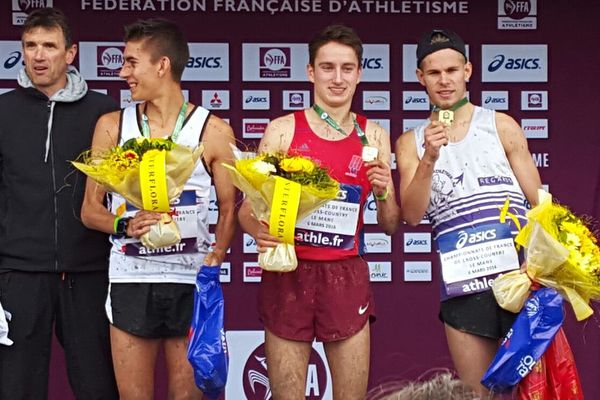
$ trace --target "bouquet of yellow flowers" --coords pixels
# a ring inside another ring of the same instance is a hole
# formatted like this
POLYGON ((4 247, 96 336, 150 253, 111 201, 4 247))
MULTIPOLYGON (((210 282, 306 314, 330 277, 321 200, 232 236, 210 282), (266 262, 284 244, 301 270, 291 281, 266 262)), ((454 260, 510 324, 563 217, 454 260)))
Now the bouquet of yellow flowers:
POLYGON ((253 211, 258 220, 269 223, 270 234, 280 239, 281 244, 259 255, 259 264, 265 270, 282 272, 293 271, 297 266, 297 260, 294 249, 294 234, 296 221, 300 220, 328 201, 337 197, 340 183, 333 179, 326 170, 308 158, 280 153, 270 154, 258 154, 250 152, 242 152, 238 149, 234 149, 235 161, 234 166, 223 164, 230 170, 234 185, 244 192, 250 202, 253 211))
POLYGON ((582 220, 565 207, 553 202, 550 193, 539 190, 539 204, 527 213, 528 223, 519 233, 515 239, 516 243, 527 248, 526 256, 527 268, 526 273, 514 271, 498 277, 493 284, 493 291, 500 306, 512 312, 519 312, 528 297, 532 281, 555 289, 570 302, 579 321, 588 318, 593 312, 588 301, 600 299, 600 251, 597 240, 582 220))
POLYGON ((108 191, 119 194, 135 207, 144 210, 162 213, 160 222, 152 226, 150 231, 140 238, 144 246, 152 250, 177 244, 181 239, 179 230, 169 214, 171 210, 170 203, 181 195, 184 185, 191 175, 203 150, 202 144, 195 149, 174 143, 170 138, 163 139, 153 138, 133 138, 123 144, 102 152, 85 151, 78 159, 82 162, 71 162, 74 166, 101 185, 108 191))

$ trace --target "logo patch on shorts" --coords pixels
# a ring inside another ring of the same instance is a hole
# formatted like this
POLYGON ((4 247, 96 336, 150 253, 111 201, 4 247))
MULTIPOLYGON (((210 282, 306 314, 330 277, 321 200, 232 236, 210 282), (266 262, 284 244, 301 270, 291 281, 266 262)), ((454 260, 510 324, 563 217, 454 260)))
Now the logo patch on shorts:
POLYGON ((368 303, 363 307, 364 306, 359 306, 358 310, 358 314, 361 315, 365 314, 365 313, 367 310, 369 306, 369 303, 368 303))

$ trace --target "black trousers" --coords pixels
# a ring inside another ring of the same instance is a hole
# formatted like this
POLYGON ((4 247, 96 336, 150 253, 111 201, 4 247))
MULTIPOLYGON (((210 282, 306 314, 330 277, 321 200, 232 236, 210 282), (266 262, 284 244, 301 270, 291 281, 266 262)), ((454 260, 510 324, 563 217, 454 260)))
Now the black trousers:
POLYGON ((42 400, 48 397, 48 373, 53 329, 64 350, 69 382, 77 400, 96 399, 119 399, 114 375, 110 350, 109 325, 104 309, 108 285, 107 272, 61 273, 38 273, 11 271, 0 273, 0 302, 5 310, 12 314, 12 319, 9 323, 9 338, 15 342, 11 347, 0 345, 0 400, 19 400, 23 399, 42 400))

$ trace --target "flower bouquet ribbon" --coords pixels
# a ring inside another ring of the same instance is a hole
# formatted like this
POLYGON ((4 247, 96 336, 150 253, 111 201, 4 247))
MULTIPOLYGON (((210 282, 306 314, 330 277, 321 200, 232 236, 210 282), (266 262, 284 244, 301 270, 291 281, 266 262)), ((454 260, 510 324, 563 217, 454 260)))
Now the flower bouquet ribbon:
POLYGON ((493 282, 493 289, 496 299, 501 307, 512 312, 519 312, 529 295, 532 282, 556 289, 572 306, 577 320, 581 321, 592 315, 593 311, 588 301, 600 299, 600 251, 597 240, 582 220, 565 207, 553 202, 550 193, 539 190, 539 204, 527 213, 528 223, 515 238, 517 244, 526 247, 526 273, 515 271, 500 276, 493 282))
POLYGON ((120 195, 128 202, 136 208, 154 212, 162 213, 160 222, 152 226, 149 232, 140 237, 143 245, 150 249, 166 247, 179 243, 181 236, 177 227, 170 214, 172 202, 180 196, 187 181, 191 175, 203 150, 202 143, 195 149, 174 143, 170 138, 160 139, 134 138, 121 145, 104 152, 85 151, 79 158, 81 162, 72 161, 72 164, 107 190, 120 195))
POLYGON ((244 152, 234 148, 235 162, 233 166, 224 164, 230 171, 234 185, 244 193, 249 201, 254 214, 259 221, 268 222, 270 234, 280 239, 282 243, 259 254, 259 265, 267 271, 287 272, 296 269, 297 263, 294 247, 295 229, 296 221, 300 220, 330 200, 336 198, 339 190, 339 183, 330 176, 327 171, 308 158, 280 153, 272 154, 258 154, 250 152, 244 152))

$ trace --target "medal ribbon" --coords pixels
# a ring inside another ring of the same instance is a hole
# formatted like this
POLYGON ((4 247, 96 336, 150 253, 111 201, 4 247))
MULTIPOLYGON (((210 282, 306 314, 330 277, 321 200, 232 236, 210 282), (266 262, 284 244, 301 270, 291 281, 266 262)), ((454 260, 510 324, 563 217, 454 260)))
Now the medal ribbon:
MULTIPOLYGON (((185 119, 188 103, 187 101, 184 101, 179 112, 173 132, 171 136, 172 141, 175 142, 183 126, 185 119)), ((142 135, 146 138, 150 138, 150 128, 147 116, 145 112, 146 105, 142 114, 142 135)))
POLYGON ((434 106, 433 105, 432 112, 449 111, 455 111, 461 107, 468 103, 468 99, 465 97, 456 103, 448 109, 443 109, 435 105, 434 106))
MULTIPOLYGON (((334 119, 329 116, 327 112, 324 111, 321 107, 316 104, 314 104, 312 108, 319 116, 322 119, 329 125, 336 130, 341 133, 345 136, 349 136, 334 119)), ((366 137, 365 133, 359 125, 353 115, 353 123, 358 135, 362 142, 363 146, 368 146, 368 141, 366 137)))

